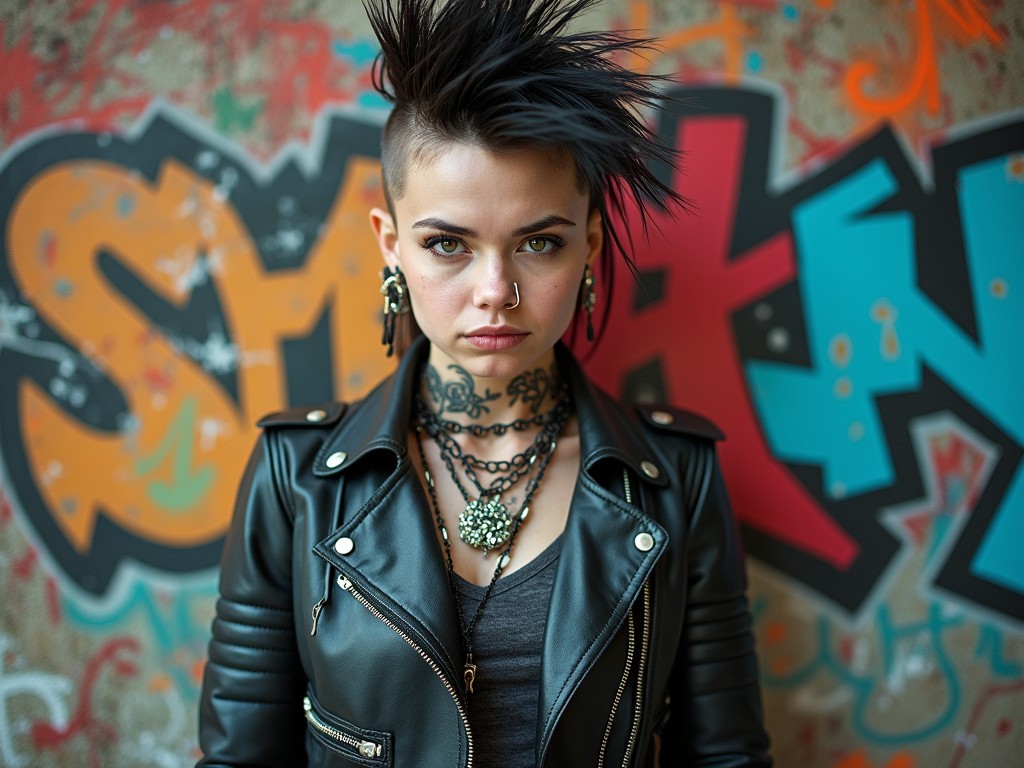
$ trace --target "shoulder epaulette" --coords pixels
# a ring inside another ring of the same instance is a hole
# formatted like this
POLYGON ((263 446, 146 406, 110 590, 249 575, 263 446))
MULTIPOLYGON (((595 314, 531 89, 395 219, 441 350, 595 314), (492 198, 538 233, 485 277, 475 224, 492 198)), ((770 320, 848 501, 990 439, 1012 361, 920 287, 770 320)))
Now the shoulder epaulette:
POLYGON ((701 437, 717 441, 725 440, 725 435, 716 424, 702 416, 693 412, 669 406, 657 405, 641 405, 636 407, 645 424, 662 431, 701 437))
POLYGON ((319 405, 297 407, 271 413, 264 416, 258 420, 257 426, 261 428, 272 427, 297 426, 329 426, 337 422, 345 412, 346 407, 345 403, 332 402, 319 405))

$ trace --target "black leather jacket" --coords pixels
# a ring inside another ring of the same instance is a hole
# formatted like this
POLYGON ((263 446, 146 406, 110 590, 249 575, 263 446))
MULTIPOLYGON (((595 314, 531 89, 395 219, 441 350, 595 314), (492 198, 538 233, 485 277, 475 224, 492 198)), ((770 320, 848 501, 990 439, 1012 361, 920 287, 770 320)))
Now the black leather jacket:
MULTIPOLYGON (((407 451, 410 395, 427 346, 420 342, 406 355, 396 373, 358 404, 279 413, 261 421, 264 431, 247 468, 222 561, 221 589, 202 694, 200 724, 201 765, 453 767, 474 765, 472 734, 465 716, 458 624, 431 512, 407 451)), ((581 467, 561 544, 543 648, 537 721, 538 766, 769 766, 741 554, 714 457, 715 427, 683 411, 622 408, 588 382, 571 356, 559 349, 561 368, 569 379, 578 418, 581 467)))

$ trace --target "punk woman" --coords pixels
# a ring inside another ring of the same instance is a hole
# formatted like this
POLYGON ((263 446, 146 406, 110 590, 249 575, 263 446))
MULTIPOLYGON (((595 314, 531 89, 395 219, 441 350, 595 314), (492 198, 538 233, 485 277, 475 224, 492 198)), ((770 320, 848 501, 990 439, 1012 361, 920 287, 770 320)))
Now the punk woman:
POLYGON ((673 160, 646 127, 641 111, 656 103, 658 78, 629 71, 615 62, 646 44, 615 33, 577 31, 578 21, 594 0, 376 0, 366 8, 382 49, 375 82, 393 105, 381 139, 385 205, 368 216, 383 258, 384 340, 401 357, 396 371, 359 402, 326 404, 268 415, 243 480, 222 563, 221 588, 199 714, 203 766, 458 766, 769 766, 741 552, 714 454, 719 431, 708 421, 677 408, 625 407, 594 386, 562 339, 592 338, 601 281, 612 259, 628 259, 625 236, 612 225, 625 203, 671 207, 683 202, 650 171, 650 163, 673 160))

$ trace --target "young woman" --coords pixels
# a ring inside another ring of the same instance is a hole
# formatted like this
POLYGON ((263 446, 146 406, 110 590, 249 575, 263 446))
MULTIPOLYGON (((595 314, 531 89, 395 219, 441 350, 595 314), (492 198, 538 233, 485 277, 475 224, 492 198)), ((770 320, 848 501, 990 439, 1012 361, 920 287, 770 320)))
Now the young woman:
POLYGON ((566 29, 594 0, 379 0, 367 9, 383 50, 378 85, 395 104, 383 135, 382 159, 387 208, 369 214, 384 260, 385 342, 405 347, 397 371, 358 404, 333 404, 269 415, 243 482, 226 550, 201 705, 201 765, 320 766, 769 766, 741 554, 714 458, 715 426, 682 410, 622 407, 592 384, 560 340, 578 314, 589 328, 596 301, 595 278, 623 240, 610 229, 608 212, 626 198, 668 205, 679 199, 648 170, 650 160, 666 159, 636 111, 654 101, 656 80, 621 69, 610 57, 643 45, 618 35, 574 33, 566 29))

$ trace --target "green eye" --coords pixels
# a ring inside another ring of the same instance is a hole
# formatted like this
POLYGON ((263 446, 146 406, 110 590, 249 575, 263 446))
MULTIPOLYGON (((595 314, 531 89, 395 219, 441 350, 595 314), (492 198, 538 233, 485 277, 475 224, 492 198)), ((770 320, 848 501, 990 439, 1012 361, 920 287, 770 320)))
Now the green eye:
POLYGON ((440 257, 454 256, 467 253, 467 248, 459 238, 446 235, 437 235, 428 238, 422 243, 422 247, 440 257))
POLYGON ((527 241, 527 245, 530 250, 537 253, 541 253, 548 249, 550 242, 545 238, 532 238, 527 241))

